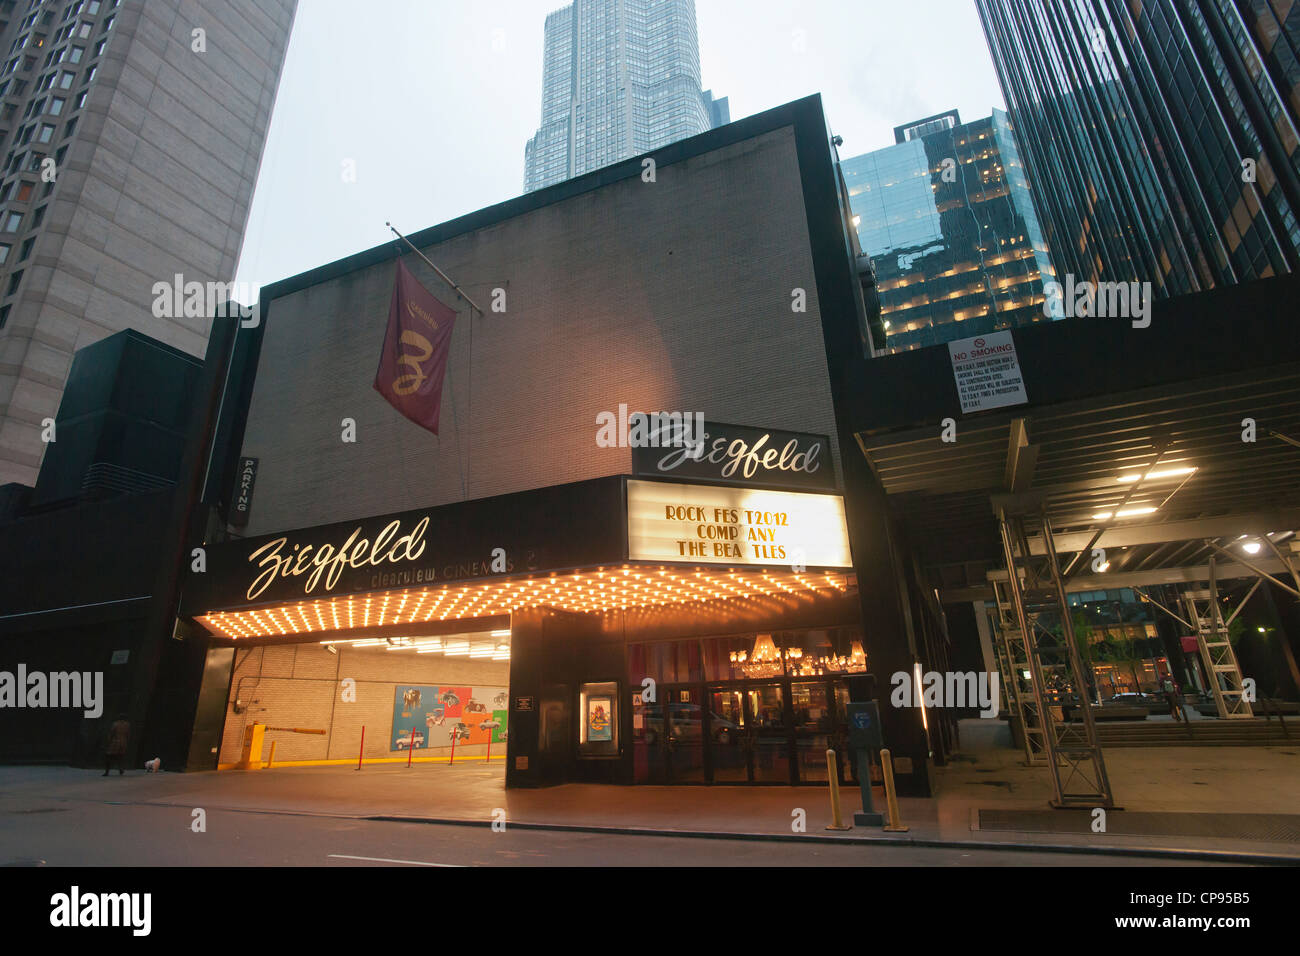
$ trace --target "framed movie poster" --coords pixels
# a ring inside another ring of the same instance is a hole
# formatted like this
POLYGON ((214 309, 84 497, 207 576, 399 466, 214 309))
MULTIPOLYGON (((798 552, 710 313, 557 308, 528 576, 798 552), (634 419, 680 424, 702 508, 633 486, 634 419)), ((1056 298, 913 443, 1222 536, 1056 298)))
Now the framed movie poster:
POLYGON ((594 696, 588 698, 586 718, 588 726, 587 738, 591 742, 612 740, 612 698, 594 696))
POLYGON ((581 722, 579 728, 579 753, 580 757, 601 758, 617 757, 619 750, 618 682, 584 683, 580 688, 579 711, 581 722))

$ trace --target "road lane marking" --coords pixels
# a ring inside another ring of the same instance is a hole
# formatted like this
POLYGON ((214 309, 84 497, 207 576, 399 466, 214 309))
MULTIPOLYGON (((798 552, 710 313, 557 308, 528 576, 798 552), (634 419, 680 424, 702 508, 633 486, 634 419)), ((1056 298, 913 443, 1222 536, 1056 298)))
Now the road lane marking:
POLYGON ((333 858, 387 863, 437 867, 461 868, 461 865, 421 861, 415 861, 337 854, 328 854, 329 858, 333 858))

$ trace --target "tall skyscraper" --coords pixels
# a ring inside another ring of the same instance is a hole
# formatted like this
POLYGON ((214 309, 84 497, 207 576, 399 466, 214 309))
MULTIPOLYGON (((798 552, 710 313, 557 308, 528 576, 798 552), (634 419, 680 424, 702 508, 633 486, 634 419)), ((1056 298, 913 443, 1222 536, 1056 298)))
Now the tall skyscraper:
POLYGON ((541 127, 526 146, 524 192, 537 190, 730 122, 727 98, 714 99, 711 91, 702 91, 694 0, 578 0, 550 14, 545 21, 541 127))
POLYGON ((1300 4, 1280 0, 976 0, 1058 271, 1086 281, 1151 281, 1157 296, 1174 295, 1294 270, 1300 262, 1300 136, 1296 130, 1300 98, 1300 4))
POLYGON ((874 345, 891 353, 1043 320, 1044 284, 1054 272, 1006 113, 994 110, 993 115, 964 125, 955 110, 895 128, 897 144, 840 162, 862 249, 874 262, 886 341, 874 345))
POLYGON ((75 350, 119 331, 131 328, 195 356, 203 356, 212 315, 156 316, 156 282, 228 283, 233 278, 297 0, 0 0, 0 132, 0 471, 0 483, 33 484, 46 446, 42 421, 55 418, 75 350))

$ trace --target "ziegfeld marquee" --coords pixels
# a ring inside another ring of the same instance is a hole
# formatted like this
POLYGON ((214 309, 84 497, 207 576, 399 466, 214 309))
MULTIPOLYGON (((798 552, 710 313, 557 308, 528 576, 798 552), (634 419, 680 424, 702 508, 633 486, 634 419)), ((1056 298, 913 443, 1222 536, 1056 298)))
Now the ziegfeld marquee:
POLYGON ((719 564, 845 568, 852 567, 843 500, 840 496, 637 480, 627 481, 628 537, 628 560, 636 561, 694 562, 719 564))
POLYGON ((612 477, 546 489, 210 545, 206 570, 188 579, 181 612, 226 637, 255 637, 501 615, 521 607, 550 606, 581 612, 733 598, 760 599, 804 591, 842 593, 851 585, 852 562, 840 496, 612 477))

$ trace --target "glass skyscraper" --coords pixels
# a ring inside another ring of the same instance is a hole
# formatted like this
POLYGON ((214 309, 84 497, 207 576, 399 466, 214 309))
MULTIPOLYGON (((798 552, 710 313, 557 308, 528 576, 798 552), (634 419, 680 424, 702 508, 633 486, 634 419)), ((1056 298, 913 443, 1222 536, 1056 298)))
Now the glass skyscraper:
POLYGON ((730 122, 727 98, 714 99, 710 91, 702 91, 694 0, 576 0, 570 5, 549 14, 545 22, 541 126, 526 146, 524 192, 539 189, 730 122))
POLYGON ((1280 0, 977 0, 979 12, 1059 272, 1087 281, 1151 281, 1157 296, 1174 295, 1294 270, 1300 258, 1300 141, 1296 117, 1300 104, 1300 4, 1280 0))
POLYGON ((1045 319, 1043 283, 1053 277, 1052 264, 1005 112, 963 125, 956 110, 896 128, 896 145, 842 161, 841 165, 863 252, 874 261, 886 341, 875 346, 890 352, 931 345, 1045 319))

